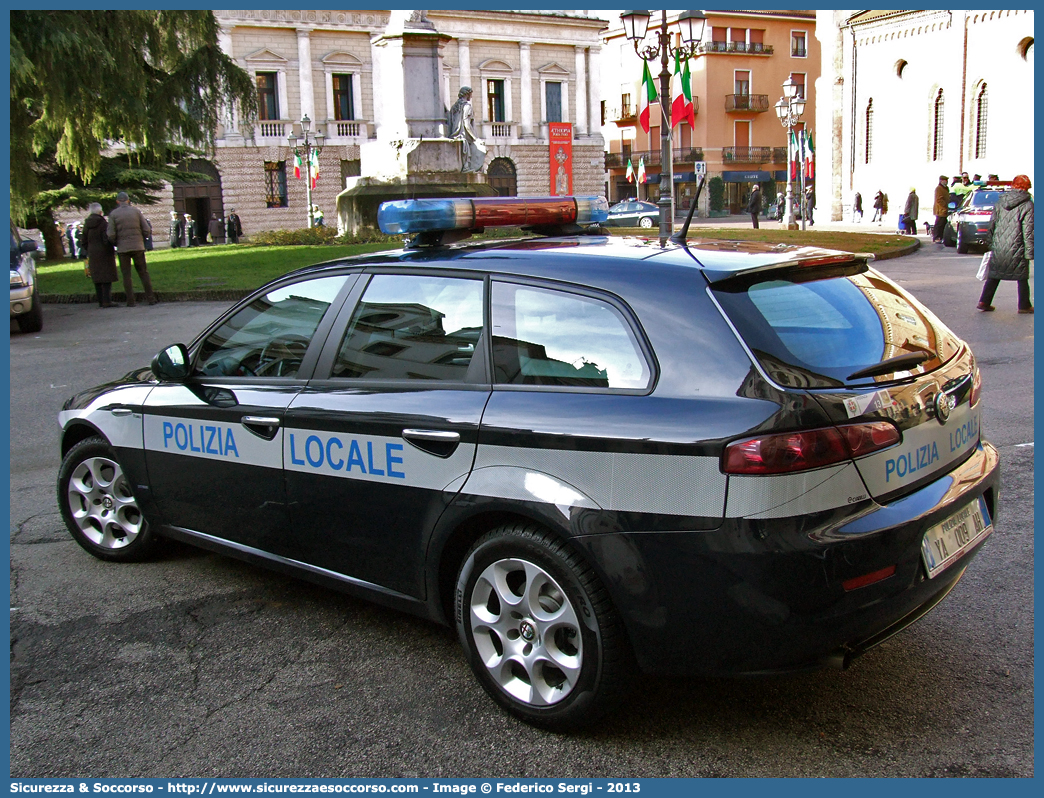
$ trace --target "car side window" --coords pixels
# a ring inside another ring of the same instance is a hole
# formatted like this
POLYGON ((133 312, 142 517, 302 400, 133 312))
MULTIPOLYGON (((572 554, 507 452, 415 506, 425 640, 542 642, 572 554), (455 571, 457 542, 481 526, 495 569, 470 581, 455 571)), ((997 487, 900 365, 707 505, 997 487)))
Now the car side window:
POLYGON ((302 281, 277 288, 257 298, 236 313, 206 338, 197 352, 196 372, 211 376, 255 377, 295 377, 318 325, 347 280, 347 276, 340 275, 302 281))
POLYGON ((353 314, 332 367, 331 378, 362 378, 370 380, 435 380, 464 382, 483 328, 483 281, 479 279, 395 274, 373 276, 353 314))
POLYGON ((649 386, 652 371, 629 324, 619 309, 607 301, 569 292, 497 281, 492 284, 492 306, 494 379, 497 384, 516 385, 564 386, 613 389, 643 389, 649 386))

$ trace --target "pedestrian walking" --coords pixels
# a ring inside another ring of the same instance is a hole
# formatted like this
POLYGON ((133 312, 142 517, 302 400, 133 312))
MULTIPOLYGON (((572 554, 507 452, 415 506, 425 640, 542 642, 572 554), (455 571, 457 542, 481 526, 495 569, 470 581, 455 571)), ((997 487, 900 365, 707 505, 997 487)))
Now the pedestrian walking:
POLYGON ((1031 182, 1028 176, 1020 174, 1013 179, 1011 190, 1003 192, 995 205, 988 228, 989 258, 987 275, 977 307, 980 311, 992 311, 996 308, 991 304, 1001 280, 1018 282, 1018 314, 1030 314, 1034 313, 1028 277, 1032 269, 1034 254, 1034 205, 1029 193, 1031 182))
POLYGON ((902 219, 905 228, 905 232, 911 235, 915 235, 917 231, 917 220, 919 213, 919 200, 915 187, 911 187, 904 208, 902 219))
POLYGON ((759 184, 755 183, 752 189, 746 208, 746 212, 751 214, 754 229, 759 229, 759 218, 762 208, 762 198, 759 184))
POLYGON ((148 221, 138 209, 130 204, 129 195, 122 191, 117 194, 117 206, 110 214, 107 226, 108 238, 115 244, 127 299, 127 307, 133 307, 136 303, 132 274, 132 266, 137 272, 142 284, 148 304, 155 305, 158 301, 153 292, 145 255, 145 241, 151 230, 148 221))
POLYGON ((862 200, 861 194, 857 191, 854 196, 853 207, 853 223, 861 222, 863 217, 862 200))
POLYGON ((786 201, 785 196, 782 192, 778 192, 776 198, 776 202, 775 217, 777 221, 782 222, 784 217, 786 201))
POLYGON ((171 248, 178 248, 182 245, 183 233, 183 223, 178 213, 172 210, 170 214, 171 218, 169 229, 169 240, 171 248))
POLYGON ((223 244, 225 239, 225 224, 218 218, 216 213, 212 213, 211 219, 209 223, 208 230, 210 238, 210 243, 215 244, 223 244))
POLYGON ((102 206, 95 201, 89 205, 89 215, 82 224, 80 240, 86 257, 90 278, 94 284, 100 309, 114 307, 111 298, 111 287, 118 277, 115 250, 107 232, 108 223, 103 214, 102 206))
POLYGON ((874 198, 874 213, 871 222, 876 222, 880 225, 884 218, 885 206, 884 195, 882 191, 878 190, 874 198))
POLYGON ((194 221, 192 217, 189 213, 185 213, 183 216, 184 246, 191 247, 195 245, 194 234, 194 221))
POLYGON ((229 244, 238 244, 239 239, 242 235, 242 228, 240 218, 235 212, 235 208, 231 208, 226 223, 226 239, 229 244))
POLYGON ((935 223, 932 233, 932 237, 933 243, 941 243, 945 226, 949 211, 949 197, 950 193, 947 184, 948 179, 946 175, 940 175, 938 184, 935 189, 933 211, 935 215, 935 223))
POLYGON ((816 206, 815 193, 813 184, 809 184, 805 189, 805 216, 808 226, 814 226, 813 211, 816 206))

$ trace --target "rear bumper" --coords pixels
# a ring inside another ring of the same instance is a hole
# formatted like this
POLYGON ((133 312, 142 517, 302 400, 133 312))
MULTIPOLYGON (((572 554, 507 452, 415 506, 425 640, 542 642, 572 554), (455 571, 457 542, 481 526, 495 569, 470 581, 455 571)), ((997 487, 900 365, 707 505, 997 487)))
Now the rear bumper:
POLYGON ((968 459, 941 478, 888 505, 874 503, 803 517, 766 520, 734 519, 714 531, 633 532, 586 536, 578 539, 600 571, 626 624, 639 663, 646 672, 726 674, 777 672, 846 664, 916 621, 946 597, 982 545, 983 540, 930 580, 921 558, 921 542, 926 530, 982 496, 993 521, 997 500, 999 465, 996 449, 982 442, 968 459), (846 592, 842 582, 895 566, 894 574, 875 583, 846 592))

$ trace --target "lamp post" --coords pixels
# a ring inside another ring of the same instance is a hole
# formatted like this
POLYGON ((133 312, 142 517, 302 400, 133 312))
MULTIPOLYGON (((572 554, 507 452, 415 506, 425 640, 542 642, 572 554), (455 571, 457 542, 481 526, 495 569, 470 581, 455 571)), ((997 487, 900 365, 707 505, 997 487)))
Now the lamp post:
POLYGON ((665 245, 673 230, 672 205, 672 140, 669 116, 670 84, 669 57, 673 52, 680 59, 688 59, 695 55, 704 34, 706 16, 700 11, 686 11, 679 15, 677 23, 683 42, 682 47, 671 48, 671 35, 667 23, 667 13, 664 9, 661 13, 660 29, 654 33, 655 40, 653 44, 640 46, 646 36, 651 15, 650 11, 626 11, 621 16, 626 38, 632 41, 636 53, 643 61, 654 62, 660 58, 661 70, 659 74, 661 117, 661 159, 659 209, 659 235, 661 248, 665 245))
POLYGON ((314 215, 311 194, 311 159, 313 152, 317 155, 321 153, 325 138, 324 134, 318 130, 309 139, 311 121, 306 114, 300 121, 302 136, 300 143, 292 130, 288 138, 288 144, 296 158, 303 158, 306 172, 306 199, 308 210, 308 228, 312 228, 314 224, 314 215))
MULTIPOLYGON (((788 229, 797 229, 797 225, 794 219, 793 184, 791 173, 791 166, 794 156, 792 152, 793 133, 794 127, 804 112, 806 101, 798 95, 798 87, 789 76, 782 86, 784 94, 776 104, 775 109, 780 122, 787 131, 787 150, 788 154, 787 165, 786 216, 788 229)), ((805 219, 802 213, 801 229, 805 230, 805 219)))

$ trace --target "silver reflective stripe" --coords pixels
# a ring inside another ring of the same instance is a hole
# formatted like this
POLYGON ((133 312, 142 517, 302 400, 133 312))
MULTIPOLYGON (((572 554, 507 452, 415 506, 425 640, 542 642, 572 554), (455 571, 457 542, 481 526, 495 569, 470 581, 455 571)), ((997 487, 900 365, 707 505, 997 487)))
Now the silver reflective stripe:
POLYGON ((853 463, 847 463, 820 469, 792 474, 743 476, 730 476, 728 502, 725 515, 730 518, 772 518, 798 516, 868 500, 867 491, 853 463))

